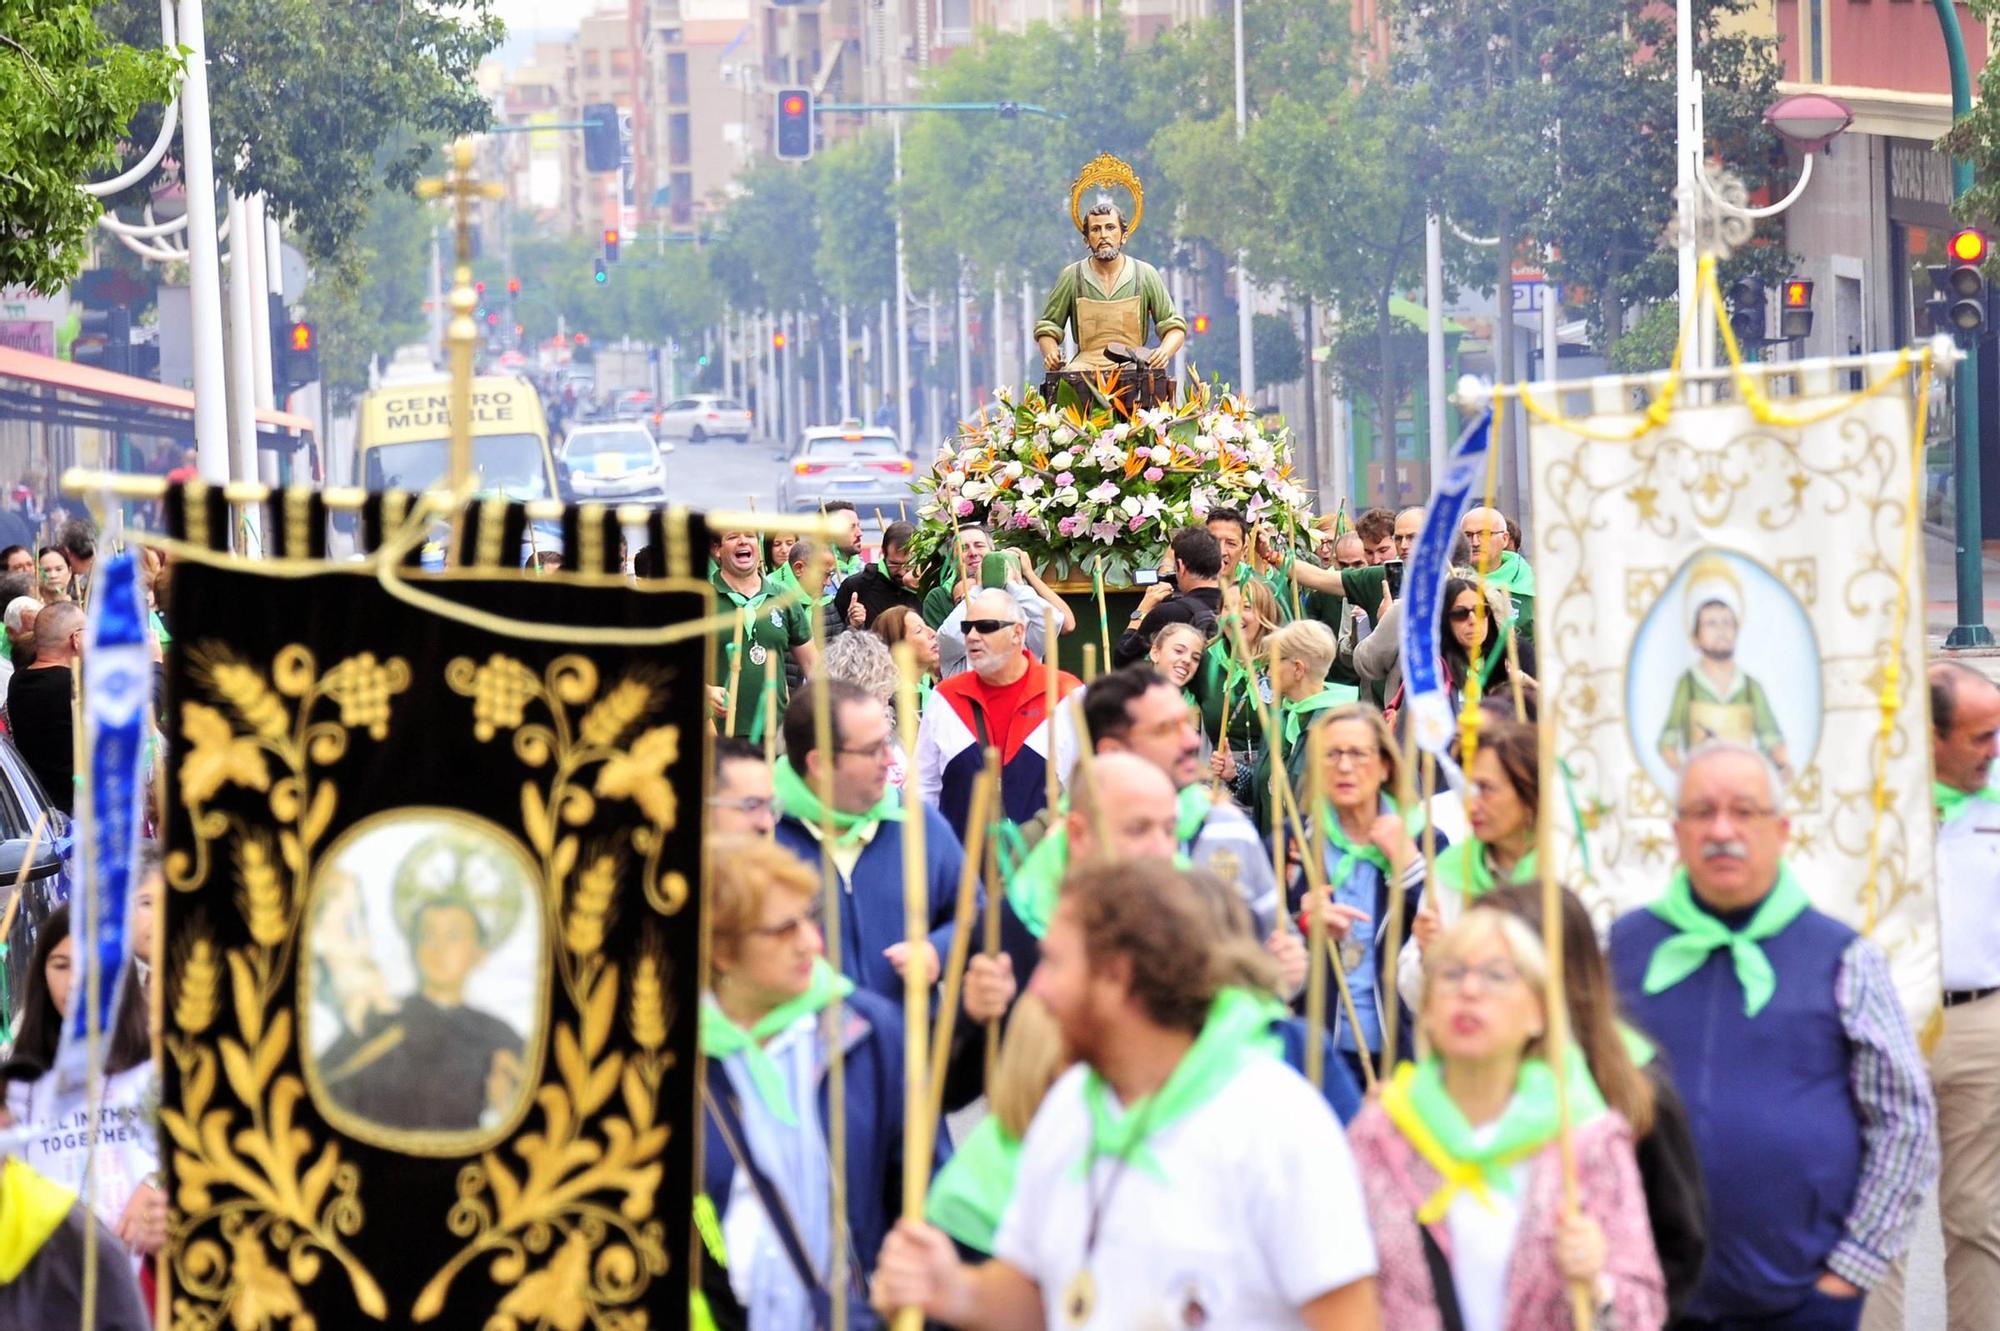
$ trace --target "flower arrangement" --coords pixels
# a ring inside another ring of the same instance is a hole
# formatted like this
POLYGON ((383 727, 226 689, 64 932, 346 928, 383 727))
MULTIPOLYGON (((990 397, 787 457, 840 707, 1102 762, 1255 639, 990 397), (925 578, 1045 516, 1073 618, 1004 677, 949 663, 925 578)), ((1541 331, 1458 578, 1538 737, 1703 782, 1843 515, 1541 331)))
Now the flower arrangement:
POLYGON ((1289 436, 1267 433, 1248 403, 1197 384, 1156 407, 1129 411, 1114 397, 1100 393, 1095 404, 1080 403, 1067 391, 1053 404, 1032 388, 1016 401, 1006 394, 941 450, 930 474, 916 480, 919 522, 913 553, 927 562, 949 550, 956 526, 984 525, 998 544, 1022 549, 1050 579, 1087 579, 1098 571, 1109 585, 1131 585, 1133 572, 1158 564, 1174 531, 1202 521, 1213 508, 1236 508, 1250 521, 1296 538, 1311 519, 1308 490, 1293 476, 1289 436))

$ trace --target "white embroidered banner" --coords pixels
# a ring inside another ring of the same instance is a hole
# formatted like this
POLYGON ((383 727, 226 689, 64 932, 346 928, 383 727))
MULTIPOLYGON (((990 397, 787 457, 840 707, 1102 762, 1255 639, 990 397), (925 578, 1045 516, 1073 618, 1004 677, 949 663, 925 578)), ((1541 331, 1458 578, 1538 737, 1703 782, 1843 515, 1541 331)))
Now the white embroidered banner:
POLYGON ((1541 697, 1578 806, 1551 819, 1565 881, 1582 882, 1600 923, 1657 897, 1677 861, 1671 822, 1679 762, 1706 740, 1754 743, 1784 774, 1794 869, 1817 906, 1870 936, 1890 954, 1900 994, 1918 1030, 1938 1011, 1940 992, 1923 633, 1921 539, 1911 539, 1915 508, 1911 417, 1919 360, 1892 354, 1869 358, 1863 375, 1872 392, 1837 391, 1825 362, 1787 366, 1802 394, 1771 400, 1761 422, 1743 402, 1677 408, 1657 429, 1630 407, 1640 379, 1529 387, 1536 605, 1535 641, 1541 697), (1900 664, 1900 697, 1886 745, 1877 745, 1886 666, 1900 664), (1877 823, 1874 794, 1880 779, 1890 798, 1877 823))

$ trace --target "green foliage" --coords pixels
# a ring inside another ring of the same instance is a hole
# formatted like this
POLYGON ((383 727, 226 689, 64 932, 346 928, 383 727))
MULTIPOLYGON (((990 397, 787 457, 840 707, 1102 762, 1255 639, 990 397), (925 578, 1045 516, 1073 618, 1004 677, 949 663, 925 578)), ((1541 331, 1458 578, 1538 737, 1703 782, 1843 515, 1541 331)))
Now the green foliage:
MULTIPOLYGON (((360 261, 356 245, 378 193, 409 190, 438 145, 488 125, 490 110, 474 79, 479 61, 498 45, 503 31, 487 0, 428 0, 422 4, 329 3, 325 0, 206 0, 205 17, 216 175, 241 194, 263 192, 309 259, 322 268, 360 261)), ((155 0, 112 0, 102 10, 113 29, 135 45, 159 40, 159 8, 155 0)), ((134 141, 149 144, 153 132, 142 120, 134 141)))
POLYGON ((335 405, 343 407, 366 388, 370 357, 386 362, 398 347, 423 341, 428 335, 428 317, 423 308, 428 296, 428 210, 406 193, 384 193, 351 247, 355 262, 347 268, 319 270, 305 295, 304 308, 319 328, 321 378, 335 405))
POLYGON ((1623 374, 1648 372, 1668 366, 1681 334, 1678 300, 1666 300, 1648 306, 1630 328, 1611 342, 1608 357, 1610 368, 1615 372, 1623 374))
MULTIPOLYGON (((1974 181, 1971 190, 1960 199, 1954 211, 1959 220, 1991 226, 2000 215, 2000 44, 1989 44, 1987 63, 1974 73, 1974 98, 1970 112, 1936 143, 1937 148, 1972 162, 1974 181)), ((2000 0, 1967 0, 1972 15, 1991 32, 2000 20, 2000 0)))
POLYGON ((719 226, 719 234, 709 253, 710 269, 730 302, 739 309, 777 311, 820 308, 822 292, 815 262, 819 246, 820 218, 815 190, 818 161, 798 164, 766 160, 739 180, 740 189, 719 226))
POLYGON ((86 259, 101 205, 77 187, 116 159, 119 144, 141 105, 167 97, 180 64, 178 55, 158 48, 157 8, 152 43, 129 47, 108 38, 83 0, 0 0, 0 286, 17 283, 42 292, 58 291, 74 278, 86 259))
POLYGON ((876 301, 895 287, 892 158, 890 134, 877 130, 831 147, 816 156, 815 199, 821 226, 817 265, 829 299, 856 306, 876 301))

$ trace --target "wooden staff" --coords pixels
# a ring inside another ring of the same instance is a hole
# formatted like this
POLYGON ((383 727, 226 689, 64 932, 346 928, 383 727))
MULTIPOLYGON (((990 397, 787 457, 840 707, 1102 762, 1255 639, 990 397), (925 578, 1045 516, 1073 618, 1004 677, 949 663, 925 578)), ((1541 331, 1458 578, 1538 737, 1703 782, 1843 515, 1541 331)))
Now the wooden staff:
MULTIPOLYGON (((905 820, 902 849, 907 954, 903 974, 905 1016, 904 1163, 902 1186, 902 1214, 915 1220, 924 1214, 935 1136, 928 1117, 927 1034, 930 1027, 928 1005, 930 981, 920 957, 927 942, 929 919, 924 829, 926 809, 915 774, 908 773, 904 784, 905 820)), ((895 645, 898 720, 905 752, 914 754, 917 736, 916 667, 913 646, 906 641, 895 645)), ((903 1307, 894 1316, 895 1331, 922 1331, 923 1313, 919 1307, 903 1307)), ((973 792, 974 817, 979 816, 983 781, 973 792)), ((833 1286, 835 1303, 845 1303, 845 1282, 833 1286)))
MULTIPOLYGON (((1563 895, 1554 864, 1553 822, 1548 805, 1561 797, 1557 786, 1562 778, 1557 762, 1555 729, 1549 724, 1538 726, 1538 750, 1543 808, 1537 810, 1537 846, 1542 892, 1542 940, 1546 955, 1546 984, 1544 996, 1547 1030, 1546 1049, 1557 1107, 1557 1137, 1562 1179, 1562 1219, 1567 1220, 1579 1214, 1579 1190, 1568 1095, 1569 1014, 1564 977, 1563 928, 1563 895)), ((1579 1281, 1571 1284, 1572 1315, 1575 1327, 1592 1325, 1593 1292, 1587 1283, 1579 1281)))
POLYGON ((970 945, 974 910, 992 798, 997 791, 997 768, 989 765, 976 778, 970 800, 967 838, 955 903, 953 936, 943 973, 944 989, 932 1036, 928 1109, 933 1123, 942 1115, 947 1067, 970 945))
POLYGON ((1044 677, 1044 710, 1051 728, 1048 759, 1045 765, 1045 805, 1052 818, 1059 807, 1062 774, 1058 771, 1055 720, 1057 714, 1059 674, 1058 657, 1060 618, 1055 614, 1054 607, 1044 605, 1043 614, 1049 630, 1045 644, 1044 677))
MULTIPOLYGON (((1004 894, 998 867, 998 838, 989 836, 984 847, 985 875, 985 892, 982 951, 985 956, 996 957, 1000 954, 1001 901, 1004 894)), ((1002 1023, 997 1020, 988 1024, 986 1034, 983 1086, 990 1099, 1000 1043, 1002 1023)), ((998 750, 990 747, 985 752, 987 779, 997 791, 1000 777, 1000 764, 998 750)))
POLYGON ((1528 720, 1520 668, 1518 640, 1515 632, 1509 631, 1504 636, 1514 714, 1514 720, 1524 723, 1528 720))
POLYGON ((1086 683, 1094 682, 1098 674, 1098 666, 1097 645, 1086 643, 1082 647, 1083 678, 1086 683))
MULTIPOLYGON (((1104 659, 1108 664, 1113 658, 1103 576, 1103 562, 1101 556, 1095 563, 1093 571, 1094 592, 1100 623, 1100 640, 1104 659)), ((1086 653, 1086 682, 1095 676, 1088 666, 1088 657, 1086 653)))
MULTIPOLYGON (((1366 1063, 1357 1017, 1335 946, 1326 934, 1325 907, 1331 900, 1331 890, 1326 888, 1324 873, 1326 846, 1323 771, 1314 751, 1316 743, 1310 734, 1301 736, 1300 743, 1307 746, 1307 778, 1311 814, 1309 827, 1300 829, 1301 853, 1307 867, 1308 897, 1308 962, 1306 1004, 1307 1038, 1305 1049, 1305 1076, 1317 1090, 1324 1088, 1324 1042, 1321 1036, 1326 1029, 1326 973, 1329 968, 1334 974, 1366 1063)), ((1273 763, 1274 778, 1282 771, 1282 765, 1273 763)))
MULTIPOLYGON (((1258 708, 1264 739, 1264 752, 1271 762, 1271 776, 1269 793, 1273 871, 1278 886, 1281 907, 1285 904, 1288 876, 1285 871, 1283 807, 1280 791, 1281 781, 1287 778, 1281 752, 1281 733, 1268 705, 1264 704, 1256 689, 1253 670, 1251 696, 1258 708)), ((1275 698, 1279 656, 1275 641, 1267 641, 1267 678, 1271 681, 1275 698)), ((1289 924, 1291 917, 1288 909, 1281 909, 1280 913, 1289 924)), ((1243 641, 1239 635, 1237 641, 1240 649, 1243 641)))
POLYGON ((766 765, 774 765, 778 759, 778 719, 776 715, 776 672, 778 668, 778 652, 768 652, 764 665, 764 681, 760 704, 763 727, 763 745, 766 765))
MULTIPOLYGON (((1072 693, 1067 701, 1072 711, 1078 748, 1077 779, 1088 792, 1094 830, 1102 853, 1111 854, 1111 841, 1107 816, 1096 774, 1094 748, 1083 708, 1083 694, 1079 691, 1072 693)), ((1087 657, 1092 649, 1086 644, 1085 650, 1087 657)))
MULTIPOLYGON (((1389 883, 1388 943, 1384 953, 1393 1000, 1385 1005, 1383 1011, 1384 1028, 1380 1078, 1386 1081, 1393 1075, 1400 1014, 1400 959, 1403 946, 1403 918, 1407 896, 1402 874, 1396 874, 1389 883)), ((1398 765, 1398 803, 1407 811, 1417 797, 1415 772, 1418 751, 1412 726, 1407 731, 1402 757, 1398 765)), ((1431 755, 1424 753, 1425 775, 1421 804, 1425 818, 1424 839, 1430 849, 1424 859, 1425 883, 1429 882, 1435 854, 1435 831, 1430 821, 1430 779, 1434 777, 1431 755)))
POLYGON ((741 607, 737 607, 726 688, 726 728, 724 734, 734 735, 737 716, 738 687, 740 678, 743 641, 745 633, 745 619, 741 607))
MULTIPOLYGON (((1218 750, 1224 752, 1229 752, 1229 727, 1231 707, 1233 700, 1225 670, 1221 716, 1217 739, 1218 750)), ((1221 799, 1223 780, 1219 772, 1211 774, 1210 785, 1211 802, 1221 799)), ((1254 689, 1254 675, 1251 683, 1254 689)))
MULTIPOLYGON (((830 1180, 831 1266, 829 1274, 832 1331, 847 1331, 849 1313, 845 1291, 849 1283, 848 1222, 846 1211, 846 1165, 845 1044, 840 1002, 833 1002, 822 1011, 821 1032, 827 1052, 827 1118, 830 1180)), ((830 698, 825 671, 817 668, 811 679, 815 750, 820 759, 814 790, 821 807, 819 846, 824 938, 827 962, 835 973, 841 973, 840 893, 832 854, 837 833, 834 823, 832 769, 836 754, 830 698)), ((809 618, 816 657, 824 646, 824 617, 816 613, 809 618)))

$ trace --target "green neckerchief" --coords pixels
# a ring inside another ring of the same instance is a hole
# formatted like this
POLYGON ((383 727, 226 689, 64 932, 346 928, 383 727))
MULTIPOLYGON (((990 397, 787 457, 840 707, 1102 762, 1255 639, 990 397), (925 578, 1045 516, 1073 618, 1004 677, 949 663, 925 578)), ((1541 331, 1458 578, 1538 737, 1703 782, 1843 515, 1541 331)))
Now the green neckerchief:
POLYGON ((1183 850, 1199 835, 1213 806, 1207 784, 1200 780, 1181 788, 1176 797, 1177 816, 1176 829, 1176 842, 1183 850))
POLYGON ((864 560, 858 552, 843 557, 836 548, 834 555, 834 569, 843 579, 860 571, 864 565, 864 560))
POLYGON ((1788 863, 1780 862, 1777 881, 1741 932, 1732 929, 1696 903, 1685 868, 1677 869, 1663 896, 1650 906, 1653 913, 1679 931, 1654 948, 1641 986, 1648 996, 1664 992, 1697 971, 1715 949, 1728 947, 1739 984, 1744 992, 1746 1016, 1753 1017, 1766 1006, 1775 993, 1777 974, 1759 943, 1781 932, 1811 905, 1807 895, 1797 883, 1788 863))
POLYGON ((1502 551, 1499 562, 1487 572, 1486 579, 1489 584, 1497 586, 1519 595, 1533 596, 1535 589, 1535 579, 1531 565, 1515 550, 1502 551))
MULTIPOLYGON (((1391 868, 1386 854, 1371 844, 1356 844, 1346 835, 1338 814, 1329 802, 1323 801, 1321 805, 1321 821, 1330 844, 1342 854, 1329 880, 1329 892, 1337 892, 1351 874, 1356 861, 1372 864, 1387 877, 1391 868)), ((1420 826, 1417 811, 1401 811, 1393 799, 1381 795, 1378 805, 1382 812, 1400 814, 1413 836, 1420 826)))
MULTIPOLYGON (((1434 863, 1431 882, 1460 891, 1465 902, 1469 904, 1493 889, 1497 881, 1488 857, 1490 848, 1475 838, 1468 838, 1451 844, 1438 854, 1434 863)), ((1508 880, 1510 884, 1531 883, 1539 879, 1537 850, 1531 848, 1516 864, 1508 880)))
POLYGON ((957 1241, 983 1254, 993 1253, 999 1225, 1015 1192, 1022 1149, 1021 1141, 1003 1130, 997 1117, 989 1113, 959 1145, 931 1183, 926 1203, 926 1219, 957 1241))
POLYGON ((1299 718, 1358 700, 1358 691, 1349 685, 1324 684, 1320 692, 1296 703, 1284 701, 1279 704, 1282 713, 1281 736, 1285 752, 1289 753, 1300 737, 1302 725, 1299 718))
MULTIPOLYGON (((1416 1211, 1419 1222, 1431 1225, 1444 1217, 1456 1195, 1465 1190, 1490 1208, 1489 1189, 1514 1192, 1513 1166, 1537 1154, 1556 1137, 1560 1120, 1553 1072, 1542 1058, 1524 1059, 1520 1066, 1514 1093, 1483 1145, 1445 1087, 1439 1059, 1434 1055, 1417 1064, 1404 1063, 1381 1093, 1381 1105, 1395 1127, 1443 1179, 1440 1188, 1416 1211)), ((1605 1111, 1605 1104, 1574 1044, 1566 1054, 1566 1095, 1572 1126, 1592 1120, 1605 1111)))
POLYGON ((1977 801, 2000 804, 2000 791, 1989 786, 1973 792, 1966 792, 1934 780, 1933 785, 1934 802, 1938 819, 1941 824, 1950 822, 1964 813, 1977 801))
POLYGON ((816 609, 829 604, 833 598, 829 595, 814 595, 802 587, 798 581, 797 572, 789 563, 769 575, 767 580, 782 592, 796 594, 803 605, 816 609))
POLYGON ((1231 987, 1218 991, 1200 1033, 1160 1088, 1119 1112, 1112 1108, 1107 1086, 1094 1068, 1087 1072, 1082 1089, 1092 1124, 1091 1140, 1080 1167, 1085 1178, 1101 1156, 1119 1159, 1164 1179, 1162 1165, 1147 1143, 1159 1133, 1216 1097, 1252 1056, 1280 1057, 1281 1044, 1269 1026, 1286 1012, 1271 994, 1231 987))
MULTIPOLYGON (((822 827, 825 821, 821 801, 805 779, 792 766, 788 757, 773 764, 774 792, 783 813, 813 827, 822 827)), ((892 788, 886 790, 876 805, 864 813, 850 813, 836 809, 831 812, 836 844, 849 845, 859 839, 868 828, 882 821, 904 821, 905 813, 900 794, 892 788)))
POLYGON ((778 593, 775 575, 760 573, 760 582, 757 592, 747 596, 735 590, 726 580, 719 565, 713 573, 710 580, 713 587, 733 605, 746 613, 753 614, 768 600, 778 593))
POLYGON ((703 1055, 720 1060, 742 1053, 756 1091, 772 1115, 787 1126, 798 1126, 798 1118, 786 1093, 783 1075, 763 1047, 765 1042, 788 1028, 802 1016, 817 1014, 852 993, 855 985, 821 959, 815 963, 807 991, 771 1010, 747 1032, 729 1019, 712 999, 704 1000, 700 1013, 699 1032, 703 1055))

